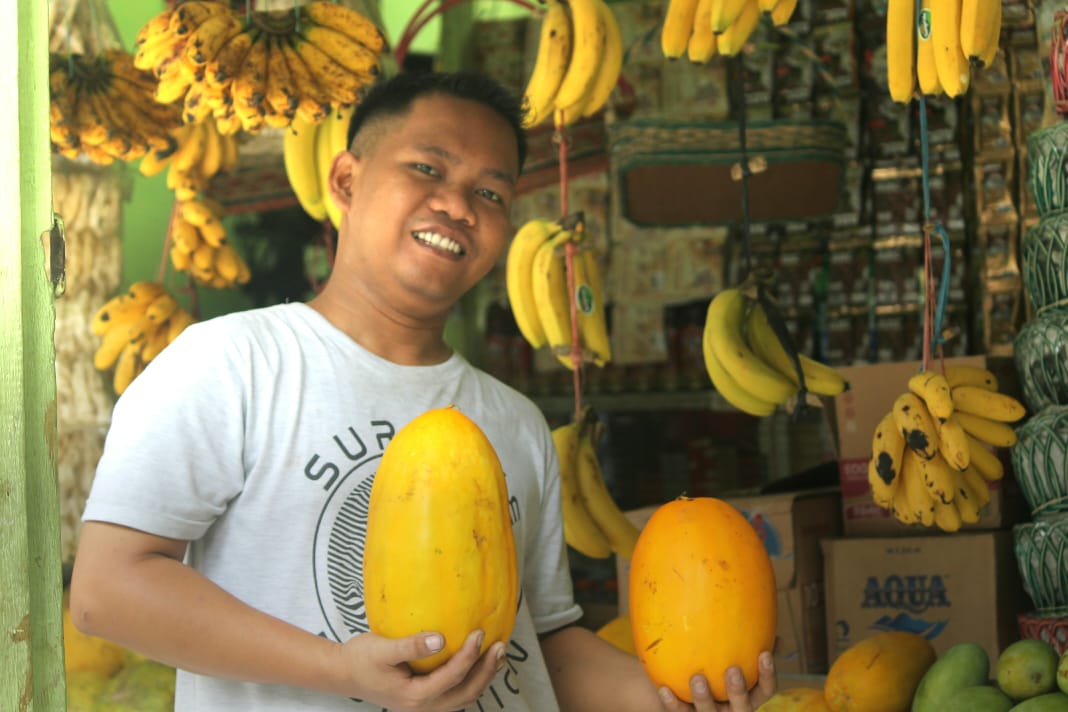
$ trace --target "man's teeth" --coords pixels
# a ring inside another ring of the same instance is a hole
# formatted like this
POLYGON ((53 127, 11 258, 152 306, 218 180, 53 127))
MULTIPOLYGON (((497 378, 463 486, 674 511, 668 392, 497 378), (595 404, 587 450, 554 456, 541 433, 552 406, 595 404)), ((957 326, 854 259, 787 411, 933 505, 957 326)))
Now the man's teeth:
POLYGON ((461 254, 462 250, 459 244, 451 239, 436 233, 426 231, 414 232, 414 236, 421 241, 435 247, 449 251, 457 254, 461 254))

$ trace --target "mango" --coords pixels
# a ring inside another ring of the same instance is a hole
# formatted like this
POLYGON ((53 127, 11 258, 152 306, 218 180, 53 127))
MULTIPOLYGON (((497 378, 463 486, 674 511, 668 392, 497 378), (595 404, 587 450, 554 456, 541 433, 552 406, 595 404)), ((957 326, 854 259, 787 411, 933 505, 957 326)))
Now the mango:
POLYGON ((964 688, 983 685, 987 682, 989 673, 989 658, 984 648, 974 642, 964 642, 951 647, 927 670, 920 682, 912 703, 912 712, 943 712, 944 702, 964 688))
POLYGON ((1057 671, 1057 685, 1061 692, 1068 694, 1068 649, 1066 649, 1060 659, 1057 671))
POLYGON ((997 688, 992 685, 981 685, 968 687, 958 690, 948 698, 944 699, 940 712, 1008 712, 1013 706, 1012 700, 997 688))
POLYGON ((1012 707, 1010 712, 1068 712, 1068 695, 1060 692, 1053 692, 1040 695, 1030 698, 1012 707))
POLYGON ((997 666, 996 677, 999 688, 1017 702, 1050 692, 1056 689, 1056 681, 1058 658, 1056 651, 1048 644, 1043 641, 1034 639, 1022 639, 1010 645, 1002 651, 997 666))
POLYGON ((757 709, 757 712, 829 712, 822 690, 810 688, 789 688, 778 692, 757 709))
POLYGON ((917 634, 898 631, 880 632, 856 643, 845 651, 832 663, 825 682, 824 694, 830 712, 883 712, 908 710, 920 681, 937 656, 929 641, 917 634))

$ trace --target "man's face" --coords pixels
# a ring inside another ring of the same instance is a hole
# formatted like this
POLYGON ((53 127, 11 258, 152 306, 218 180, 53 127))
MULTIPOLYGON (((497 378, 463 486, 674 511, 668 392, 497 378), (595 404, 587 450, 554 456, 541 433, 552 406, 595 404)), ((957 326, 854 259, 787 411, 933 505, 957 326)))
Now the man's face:
POLYGON ((332 279, 354 280, 353 286, 380 308, 417 319, 440 316, 492 269, 511 236, 510 211, 518 173, 516 139, 510 126, 492 110, 478 103, 434 93, 417 99, 406 116, 387 118, 382 125, 366 127, 373 135, 369 149, 351 163, 351 198, 344 210, 346 220, 332 279))

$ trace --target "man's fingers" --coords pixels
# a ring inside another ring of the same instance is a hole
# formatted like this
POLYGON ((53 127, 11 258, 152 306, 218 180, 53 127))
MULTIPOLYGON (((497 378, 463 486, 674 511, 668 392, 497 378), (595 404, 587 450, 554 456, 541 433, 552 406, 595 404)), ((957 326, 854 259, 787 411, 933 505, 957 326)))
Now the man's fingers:
POLYGON ((758 688, 764 699, 769 698, 775 694, 777 685, 774 664, 774 659, 772 653, 766 651, 761 653, 758 661, 759 667, 759 673, 758 688))
POLYGON ((736 666, 732 666, 726 670, 725 675, 726 688, 731 712, 752 712, 752 707, 743 674, 740 668, 736 666))

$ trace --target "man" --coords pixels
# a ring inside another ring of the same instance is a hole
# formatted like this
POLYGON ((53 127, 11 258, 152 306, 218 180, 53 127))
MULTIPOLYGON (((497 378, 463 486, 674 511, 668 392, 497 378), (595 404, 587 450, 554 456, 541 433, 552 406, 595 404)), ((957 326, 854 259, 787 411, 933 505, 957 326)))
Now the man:
MULTIPOLYGON (((544 417, 528 399, 468 364, 441 337, 451 306, 493 268, 512 234, 509 213, 525 152, 519 106, 498 84, 474 75, 402 75, 373 88, 354 116, 352 149, 334 158, 329 192, 343 212, 335 264, 325 290, 307 304, 286 304, 219 317, 191 327, 154 361, 119 399, 87 508, 72 582, 71 611, 75 625, 179 668, 177 710, 533 710, 693 710, 670 695, 662 699, 636 660, 573 624, 582 615, 572 598, 559 509, 558 465, 544 417), (362 607, 362 541, 371 482, 382 451, 393 434, 421 412, 453 403, 483 428, 502 460, 512 499, 522 596, 512 640, 495 642, 480 656, 481 631, 472 631, 461 650, 433 673, 416 676, 405 663, 440 650, 442 637, 433 631, 395 640, 369 634, 362 607)), ((731 682, 732 706, 715 706, 698 679, 695 709, 750 712, 774 690, 769 654, 752 698, 739 680, 731 682)))

